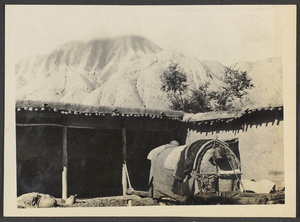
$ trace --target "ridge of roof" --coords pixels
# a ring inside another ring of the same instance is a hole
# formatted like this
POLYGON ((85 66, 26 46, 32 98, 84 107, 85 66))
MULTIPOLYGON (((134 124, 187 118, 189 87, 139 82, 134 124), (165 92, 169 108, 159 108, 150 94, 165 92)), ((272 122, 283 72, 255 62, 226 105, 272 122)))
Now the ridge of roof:
POLYGON ((207 121, 219 119, 234 119, 239 118, 245 115, 245 114, 249 114, 255 112, 264 111, 268 111, 279 110, 279 111, 283 110, 283 106, 275 106, 277 107, 269 106, 266 107, 261 107, 248 109, 250 108, 240 111, 218 111, 202 113, 191 114, 189 113, 185 113, 182 120, 184 122, 194 122, 207 121))
POLYGON ((15 106, 17 110, 23 108, 32 110, 45 109, 57 111, 77 112, 90 114, 93 113, 114 113, 118 114, 147 115, 154 115, 163 116, 182 119, 184 115, 184 112, 180 111, 167 110, 159 109, 137 108, 128 107, 112 106, 95 106, 85 105, 77 103, 68 103, 60 102, 46 101, 24 100, 17 100, 15 106))

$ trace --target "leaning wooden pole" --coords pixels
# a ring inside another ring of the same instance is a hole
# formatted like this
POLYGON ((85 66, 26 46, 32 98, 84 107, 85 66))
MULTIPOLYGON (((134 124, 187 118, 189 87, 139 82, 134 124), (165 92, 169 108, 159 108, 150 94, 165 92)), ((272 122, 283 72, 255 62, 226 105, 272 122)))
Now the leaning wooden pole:
POLYGON ((122 180, 123 196, 127 195, 126 194, 127 188, 126 169, 126 165, 125 167, 126 162, 127 150, 126 132, 126 129, 124 128, 122 128, 122 155, 123 159, 122 170, 122 180))
POLYGON ((67 144, 67 128, 65 125, 63 128, 63 150, 62 163, 63 167, 62 176, 62 199, 65 200, 67 199, 67 169, 68 161, 67 144))

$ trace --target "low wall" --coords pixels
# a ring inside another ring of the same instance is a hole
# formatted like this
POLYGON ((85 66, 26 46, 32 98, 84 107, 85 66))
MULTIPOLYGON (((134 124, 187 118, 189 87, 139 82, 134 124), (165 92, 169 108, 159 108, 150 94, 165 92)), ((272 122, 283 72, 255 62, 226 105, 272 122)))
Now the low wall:
POLYGON ((239 138, 239 148, 242 167, 242 179, 254 179, 257 181, 268 179, 276 182, 279 187, 284 187, 284 154, 283 131, 283 121, 278 122, 258 125, 244 125, 242 130, 237 130, 205 132, 197 132, 197 131, 188 129, 186 143, 189 144, 197 140, 206 138, 213 139, 217 137, 221 140, 226 140, 235 138, 239 138))

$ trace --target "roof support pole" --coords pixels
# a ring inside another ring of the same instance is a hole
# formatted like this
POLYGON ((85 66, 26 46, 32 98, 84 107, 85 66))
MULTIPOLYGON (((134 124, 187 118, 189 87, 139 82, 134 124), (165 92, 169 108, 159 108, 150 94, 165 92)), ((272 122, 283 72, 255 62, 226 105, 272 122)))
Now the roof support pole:
POLYGON ((63 128, 63 149, 62 164, 63 168, 62 175, 62 199, 65 200, 67 199, 67 169, 68 161, 67 144, 67 128, 65 125, 63 128))
MULTIPOLYGON (((127 191, 128 187, 127 180, 128 178, 129 186, 131 189, 131 185, 129 179, 126 163, 127 157, 127 147, 126 132, 126 128, 122 128, 122 155, 123 159, 122 172, 122 182, 123 194, 123 198, 126 199, 127 191)), ((129 199, 127 199, 127 206, 132 206, 132 201, 129 197, 129 199)))
POLYGON ((127 195, 126 194, 127 188, 127 181, 126 168, 126 164, 127 148, 126 133, 126 129, 124 128, 122 128, 122 155, 123 159, 122 172, 122 180, 123 196, 127 195))

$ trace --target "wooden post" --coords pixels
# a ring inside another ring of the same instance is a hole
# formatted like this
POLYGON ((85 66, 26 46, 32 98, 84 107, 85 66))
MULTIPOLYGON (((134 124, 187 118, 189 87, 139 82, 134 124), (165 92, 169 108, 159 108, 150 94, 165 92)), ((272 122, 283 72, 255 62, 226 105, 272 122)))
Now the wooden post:
POLYGON ((126 176, 125 169, 124 165, 126 164, 123 164, 122 171, 122 186, 123 190, 122 188, 123 192, 123 196, 127 195, 126 194, 127 186, 126 176))
MULTIPOLYGON (((127 148, 126 133, 126 129, 124 128, 122 128, 122 154, 123 158, 122 173, 122 182, 123 192, 123 196, 124 198, 127 194, 127 175, 128 175, 126 163, 127 155, 127 148)), ((132 205, 132 201, 131 199, 127 199, 127 204, 130 208, 132 205)))
POLYGON ((126 135, 126 129, 124 128, 122 128, 122 155, 123 159, 122 172, 122 180, 123 196, 127 195, 126 194, 127 188, 126 169, 125 167, 126 161, 127 152, 126 135))
POLYGON ((62 199, 65 200, 67 199, 67 168, 68 162, 67 145, 67 128, 65 125, 63 128, 63 150, 62 163, 63 167, 62 176, 62 199))

